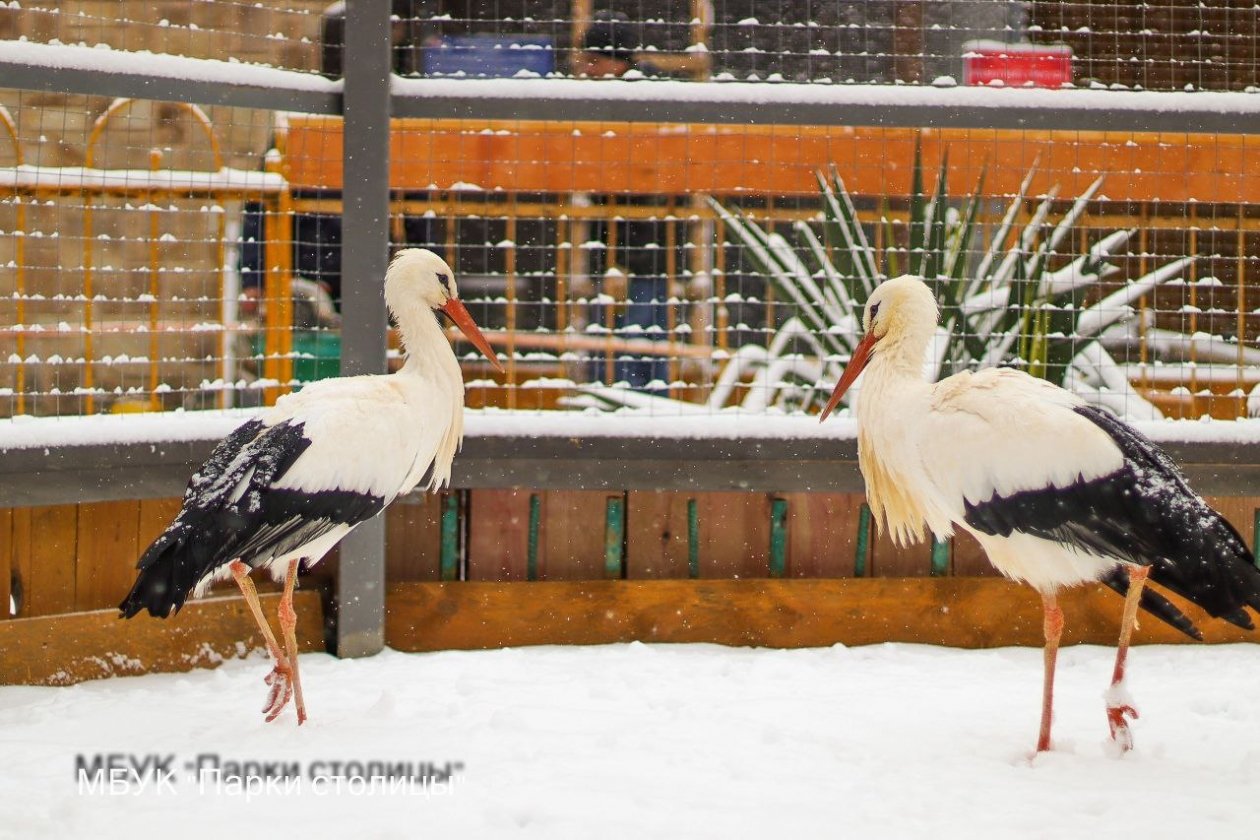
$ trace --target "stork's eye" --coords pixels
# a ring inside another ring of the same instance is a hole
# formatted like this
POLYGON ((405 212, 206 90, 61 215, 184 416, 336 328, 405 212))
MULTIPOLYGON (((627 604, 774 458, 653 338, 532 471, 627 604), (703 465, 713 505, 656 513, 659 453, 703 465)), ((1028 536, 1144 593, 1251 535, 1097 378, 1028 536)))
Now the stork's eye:
POLYGON ((871 306, 869 316, 870 320, 873 322, 876 317, 879 310, 880 304, 876 303, 871 306))
POLYGON ((451 279, 449 275, 438 273, 437 278, 444 289, 449 293, 450 291, 450 287, 451 279))

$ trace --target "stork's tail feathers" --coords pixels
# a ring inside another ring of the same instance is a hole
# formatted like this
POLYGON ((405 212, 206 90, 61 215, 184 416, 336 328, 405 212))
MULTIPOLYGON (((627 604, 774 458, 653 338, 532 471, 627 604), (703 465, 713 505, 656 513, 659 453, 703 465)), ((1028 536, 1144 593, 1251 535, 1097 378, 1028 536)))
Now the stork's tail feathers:
POLYGON ((119 606, 123 618, 130 618, 146 609, 153 617, 165 618, 181 608, 204 574, 206 555, 213 552, 212 548, 190 542, 195 529, 177 519, 147 550, 137 563, 139 574, 131 591, 119 606))

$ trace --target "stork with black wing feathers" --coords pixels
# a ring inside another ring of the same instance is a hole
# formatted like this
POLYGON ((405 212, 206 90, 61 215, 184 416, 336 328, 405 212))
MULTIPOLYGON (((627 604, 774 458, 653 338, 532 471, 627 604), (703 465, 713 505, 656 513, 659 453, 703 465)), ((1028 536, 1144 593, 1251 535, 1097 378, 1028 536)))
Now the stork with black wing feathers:
POLYGON ((317 381, 279 399, 275 405, 229 434, 190 480, 179 514, 138 560, 139 577, 119 608, 127 619, 144 610, 163 618, 179 610, 188 598, 202 596, 215 582, 233 577, 245 596, 276 664, 265 680, 270 687, 263 712, 273 721, 293 697, 299 725, 307 718, 298 668, 293 593, 300 562, 312 566, 347 533, 417 486, 435 491, 449 482, 453 459, 462 441, 464 388, 459 364, 435 313, 441 311, 459 326, 471 342, 499 368, 498 360, 459 299, 450 266, 429 250, 409 249, 399 252, 386 272, 384 298, 398 325, 408 354, 405 364, 395 374, 346 377, 317 381), (249 572, 263 568, 285 583, 278 616, 284 644, 282 649, 264 616, 249 572))
POLYGON ((1171 601, 1145 585, 1149 579, 1240 628, 1255 629, 1247 608, 1260 611, 1260 574, 1241 535, 1193 491, 1168 456, 1138 431, 1061 388, 1011 368, 960 373, 933 384, 923 378, 924 357, 939 321, 936 300, 927 285, 915 277, 884 281, 869 298, 864 317, 865 332, 821 417, 825 419, 863 370, 867 371, 857 403, 859 458, 872 511, 900 544, 922 539, 925 527, 942 540, 959 528, 974 534, 999 572, 1037 588, 1043 599, 1046 641, 1041 723, 1036 750, 1050 750, 1055 664, 1064 617, 1055 597, 1060 588, 1098 580, 1126 597, 1117 656, 1105 709, 1112 738, 1123 751, 1132 747, 1129 719, 1138 715, 1123 685, 1128 647, 1139 606, 1198 640, 1199 630, 1171 601))

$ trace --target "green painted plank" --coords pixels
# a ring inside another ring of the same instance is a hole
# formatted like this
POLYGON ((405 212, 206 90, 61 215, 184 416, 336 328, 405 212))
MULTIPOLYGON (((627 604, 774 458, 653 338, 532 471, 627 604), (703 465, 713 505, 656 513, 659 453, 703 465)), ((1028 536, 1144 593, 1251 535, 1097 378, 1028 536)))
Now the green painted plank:
POLYGON ((606 507, 605 540, 605 558, 604 573, 606 578, 619 579, 625 577, 624 556, 625 526, 625 497, 608 497, 606 507))
POLYGON ((445 494, 442 498, 440 541, 440 579, 444 581, 454 581, 459 579, 460 546, 459 539, 461 528, 461 491, 453 491, 445 494))
POLYGON ((939 540, 933 539, 931 554, 931 576, 945 576, 949 575, 951 546, 950 540, 939 540))
POLYGON ((860 508, 854 570, 855 577, 864 577, 868 575, 868 563, 870 552, 871 530, 871 511, 868 505, 864 502, 860 508))
POLYGON ((688 499, 687 508, 688 552, 688 563, 689 577, 695 579, 699 578, 699 528, 697 499, 688 499))
POLYGON ((529 509, 527 555, 527 580, 533 581, 538 579, 539 532, 541 513, 541 500, 539 494, 530 494, 529 509))
POLYGON ((771 578, 781 578, 785 576, 787 561, 787 545, 788 541, 787 526, 788 503, 787 499, 773 499, 771 507, 769 574, 771 578))

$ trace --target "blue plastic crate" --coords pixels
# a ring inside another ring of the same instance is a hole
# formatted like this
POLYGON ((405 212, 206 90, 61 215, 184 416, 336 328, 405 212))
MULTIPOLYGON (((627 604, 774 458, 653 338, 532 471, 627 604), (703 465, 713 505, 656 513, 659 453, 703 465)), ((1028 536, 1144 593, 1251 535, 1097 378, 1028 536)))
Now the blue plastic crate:
POLYGON ((470 77, 512 77, 524 71, 544 76, 555 70, 555 49, 550 38, 535 36, 506 36, 474 35, 470 36, 446 36, 440 45, 424 48, 423 71, 426 75, 452 75, 463 74, 470 77))

